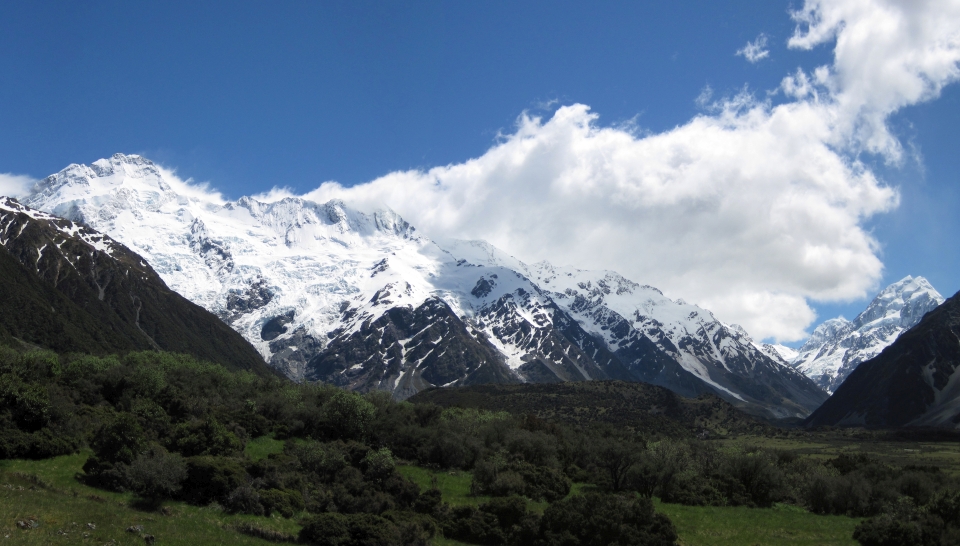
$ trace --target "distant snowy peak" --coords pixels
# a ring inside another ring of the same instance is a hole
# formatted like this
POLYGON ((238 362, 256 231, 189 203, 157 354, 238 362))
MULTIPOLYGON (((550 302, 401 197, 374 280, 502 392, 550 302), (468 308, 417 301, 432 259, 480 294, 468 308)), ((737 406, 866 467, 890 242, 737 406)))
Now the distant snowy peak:
POLYGON ((926 313, 943 303, 944 299, 925 278, 908 276, 903 279, 890 285, 878 294, 871 303, 853 322, 853 327, 857 329, 896 326, 903 328, 909 328, 917 324, 926 313))
POLYGON ((925 278, 908 276, 882 290, 861 314, 852 321, 841 318, 827 320, 815 329, 791 364, 829 392, 833 392, 860 363, 874 357, 898 338, 900 334, 917 324, 924 315, 943 303, 944 299, 925 278))

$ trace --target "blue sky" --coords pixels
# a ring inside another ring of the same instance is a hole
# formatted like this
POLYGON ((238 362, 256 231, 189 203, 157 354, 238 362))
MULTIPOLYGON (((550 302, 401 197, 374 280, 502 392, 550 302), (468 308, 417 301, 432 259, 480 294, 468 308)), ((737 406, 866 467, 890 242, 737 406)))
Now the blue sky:
MULTIPOLYGON (((0 172, 39 178, 73 163, 88 163, 117 152, 142 154, 196 181, 207 181, 230 199, 282 187, 295 194, 309 194, 325 181, 336 181, 344 188, 393 183, 390 173, 419 172, 489 156, 491 147, 520 138, 521 115, 539 116, 544 131, 559 108, 585 104, 595 116, 593 129, 615 128, 640 140, 687 126, 697 116, 717 117, 724 104, 746 90, 763 109, 810 98, 785 94, 781 83, 800 68, 812 77, 815 67, 834 64, 837 82, 852 78, 835 58, 832 38, 792 49, 787 43, 799 25, 788 12, 805 4, 765 0, 748 2, 230 2, 96 2, 72 3, 4 2, 0 11, 0 172), (752 63, 737 51, 764 34, 768 56, 752 63)), ((839 158, 875 175, 878 187, 897 188, 897 204, 880 195, 860 218, 852 211, 855 235, 871 237, 880 245, 871 252, 883 269, 867 265, 785 283, 769 279, 797 274, 789 259, 751 264, 748 271, 771 270, 756 283, 770 285, 755 294, 735 291, 713 298, 696 291, 715 265, 707 255, 733 237, 757 248, 764 225, 714 241, 682 236, 691 246, 679 246, 683 260, 619 237, 607 251, 580 262, 571 254, 558 261, 585 267, 612 267, 639 281, 661 286, 671 296, 702 302, 726 320, 736 319, 770 338, 798 339, 797 331, 839 314, 852 318, 879 287, 909 274, 926 276, 945 296, 960 290, 960 253, 956 249, 960 179, 960 92, 951 75, 940 75, 944 87, 938 98, 906 99, 881 117, 902 151, 894 160, 889 149, 829 140, 839 158), (676 261, 683 270, 650 269, 621 255, 647 253, 654 261, 676 261), (783 295, 782 305, 796 307, 780 329, 762 329, 783 295), (738 296, 767 304, 731 304, 738 296), (817 316, 804 315, 797 297, 817 316)), ((543 257, 515 242, 517 227, 505 219, 483 226, 475 210, 453 227, 421 221, 425 226, 488 239, 530 261, 543 257)), ((601 204, 597 204, 578 226, 606 225, 601 204)), ((696 220, 696 208, 664 211, 696 220)), ((862 240, 836 251, 864 253, 862 240)), ((839 17, 860 17, 837 1, 839 17)), ((627 220, 607 226, 620 232, 633 228, 627 220)), ((730 269, 730 279, 751 279, 750 275, 730 269)), ((406 216, 421 214, 385 200, 406 216)), ((806 241, 810 249, 831 244, 806 241)))

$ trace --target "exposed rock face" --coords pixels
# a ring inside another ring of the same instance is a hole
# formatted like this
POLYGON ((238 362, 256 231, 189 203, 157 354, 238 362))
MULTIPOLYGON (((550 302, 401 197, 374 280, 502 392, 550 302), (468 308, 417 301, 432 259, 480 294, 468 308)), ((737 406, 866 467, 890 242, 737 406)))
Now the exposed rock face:
POLYGON ((813 333, 810 338, 800 349, 792 364, 828 392, 834 392, 859 364, 878 355, 904 332, 920 322, 924 315, 943 303, 943 298, 929 283, 925 278, 908 276, 882 290, 865 310, 851 322, 841 318, 824 321, 813 333))
POLYGON ((75 351, 99 353, 143 349, 158 349, 187 353, 236 369, 247 369, 266 374, 270 372, 262 358, 250 344, 215 316, 169 289, 160 277, 141 257, 113 239, 86 226, 29 208, 10 198, 0 198, 0 259, 4 272, 0 277, 0 328, 10 336, 59 351, 75 351))
POLYGON ((832 425, 863 425, 876 427, 925 426, 960 428, 960 297, 959 293, 925 315, 918 324, 903 334, 877 356, 859 365, 828 400, 804 422, 809 426, 832 425))
POLYGON ((776 416, 805 416, 827 396, 808 379, 757 349, 748 337, 717 321, 709 311, 667 298, 657 289, 634 283, 613 272, 557 268, 547 263, 528 265, 481 241, 433 241, 390 210, 359 210, 339 201, 316 203, 296 197, 264 202, 245 197, 231 203, 187 186, 161 168, 140 157, 117 155, 89 166, 73 165, 39 183, 28 200, 34 206, 86 221, 142 253, 172 287, 225 320, 255 346, 270 364, 294 379, 322 380, 360 390, 387 389, 400 399, 429 386, 486 382, 544 382, 616 379, 653 382, 689 396, 712 391, 741 406, 776 416))

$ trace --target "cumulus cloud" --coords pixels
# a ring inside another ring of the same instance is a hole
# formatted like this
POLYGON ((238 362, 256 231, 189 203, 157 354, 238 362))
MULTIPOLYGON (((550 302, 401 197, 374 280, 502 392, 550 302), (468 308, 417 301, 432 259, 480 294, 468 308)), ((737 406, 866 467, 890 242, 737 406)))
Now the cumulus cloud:
MULTIPOLYGON (((900 108, 936 97, 942 88, 957 78, 960 1, 809 0, 792 15, 799 25, 788 46, 803 49, 835 42, 834 63, 808 71, 798 69, 782 81, 782 102, 758 101, 747 92, 706 105, 712 98, 704 96, 705 113, 672 130, 657 134, 640 133, 629 127, 604 127, 586 104, 564 105, 548 118, 522 115, 514 129, 483 155, 463 163, 423 170, 396 172, 351 188, 328 182, 306 196, 319 201, 338 197, 363 207, 388 205, 430 236, 483 238, 526 261, 545 260, 585 268, 614 269, 634 280, 660 287, 667 295, 701 304, 726 322, 740 323, 756 337, 788 341, 802 338, 815 316, 808 302, 860 299, 876 288, 883 272, 878 243, 864 227, 865 220, 898 206, 898 194, 857 159, 864 150, 898 161, 901 146, 885 125, 887 117, 900 108)), ((289 192, 275 190, 274 199, 289 192)))
POLYGON ((0 173, 0 196, 20 197, 27 194, 32 187, 37 182, 34 178, 24 175, 19 175, 8 173, 0 173))
POLYGON ((778 108, 756 103, 745 109, 731 107, 714 116, 701 116, 669 132, 646 136, 597 125, 597 117, 584 105, 563 106, 548 120, 524 115, 515 133, 480 157, 461 164, 420 171, 395 172, 367 184, 347 188, 327 182, 308 196, 319 201, 337 197, 366 206, 384 202, 428 234, 485 239, 527 261, 545 260, 586 268, 608 268, 714 310, 721 319, 742 324, 756 336, 799 339, 815 316, 804 299, 858 297, 879 278, 883 266, 876 256, 877 244, 860 225, 862 219, 895 206, 898 196, 860 165, 836 154, 822 141, 828 130, 813 104, 793 103, 778 108))
POLYGON ((792 48, 809 49, 826 43, 835 43, 833 65, 818 67, 810 78, 801 70, 784 80, 783 89, 797 97, 809 96, 816 89, 820 90, 820 100, 831 123, 831 144, 885 155, 891 161, 899 161, 902 155, 902 145, 889 131, 885 121, 889 115, 906 106, 936 98, 944 87, 960 78, 960 0, 807 0, 802 8, 790 14, 799 25, 787 44, 792 48))
POLYGON ((765 34, 761 33, 753 42, 747 42, 747 44, 736 52, 736 56, 743 56, 749 63, 755 63, 769 56, 769 50, 766 49, 768 38, 765 34))

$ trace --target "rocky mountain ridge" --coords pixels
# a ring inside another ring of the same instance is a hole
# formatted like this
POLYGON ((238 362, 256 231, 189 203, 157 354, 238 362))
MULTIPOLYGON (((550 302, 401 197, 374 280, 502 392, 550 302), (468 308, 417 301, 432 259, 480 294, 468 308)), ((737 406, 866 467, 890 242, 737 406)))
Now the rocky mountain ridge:
POLYGON ((22 342, 64 352, 104 353, 154 349, 186 353, 236 369, 245 369, 264 374, 273 374, 258 353, 240 336, 211 314, 168 288, 160 277, 141 257, 113 239, 86 226, 27 207, 12 198, 0 198, 0 338, 7 342, 22 342))
POLYGON ((170 287, 219 316, 254 345, 273 366, 295 380, 320 380, 360 390, 387 389, 400 399, 428 387, 493 382, 543 382, 600 379, 639 380, 661 385, 685 395, 713 392, 739 405, 780 417, 806 415, 827 396, 808 379, 759 349, 745 333, 720 322, 707 310, 665 297, 659 290, 630 281, 613 272, 556 267, 548 263, 526 264, 481 241, 433 241, 388 209, 360 210, 340 201, 317 203, 296 197, 268 200, 245 197, 234 202, 180 181, 171 173, 141 157, 118 154, 87 166, 75 164, 39 182, 23 203, 86 224, 113 236, 144 256, 170 287))
POLYGON ((924 315, 943 303, 944 299, 925 278, 908 276, 884 288, 872 301, 863 312, 852 321, 841 318, 827 320, 817 327, 790 363, 828 392, 834 392, 860 363, 875 357, 894 342, 900 335, 920 322, 924 315))
POLYGON ((960 294, 956 294, 928 313, 912 328, 905 332, 878 355, 855 368, 830 398, 804 422, 809 426, 835 425, 844 426, 892 427, 913 426, 960 428, 960 294))

